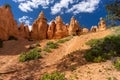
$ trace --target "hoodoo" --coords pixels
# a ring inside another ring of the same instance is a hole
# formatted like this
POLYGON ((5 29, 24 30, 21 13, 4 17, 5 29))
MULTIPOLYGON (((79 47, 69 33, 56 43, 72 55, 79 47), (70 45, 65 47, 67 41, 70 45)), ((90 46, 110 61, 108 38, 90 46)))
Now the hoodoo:
POLYGON ((98 31, 98 27, 96 26, 92 26, 90 31, 93 32, 97 32, 98 31))
POLYGON ((98 27, 100 31, 106 30, 107 26, 106 28, 106 23, 104 19, 102 18, 100 18, 100 22, 98 23, 98 27))
POLYGON ((56 27, 55 34, 54 38, 58 38, 56 39, 62 38, 68 35, 67 32, 67 28, 64 24, 61 17, 59 16, 57 16, 56 19, 56 27))
POLYGON ((0 7, 0 39, 3 40, 8 40, 8 39, 10 36, 18 38, 18 26, 16 21, 15 21, 12 13, 10 7, 2 6, 4 7, 0 7))
POLYGON ((69 32, 69 35, 77 35, 77 33, 80 29, 80 27, 78 21, 74 19, 76 18, 72 17, 70 23, 69 30, 68 28, 69 32))
POLYGON ((29 30, 28 26, 24 26, 23 22, 22 24, 21 22, 19 29, 19 33, 20 37, 27 39, 31 36, 29 34, 29 30))
POLYGON ((47 20, 44 15, 43 11, 42 10, 38 18, 38 19, 33 22, 31 33, 31 37, 36 40, 46 39, 47 37, 47 31, 48 27, 47 20))
MULTIPOLYGON (((16 21, 15 21, 12 13, 10 7, 2 6, 4 7, 0 7, 0 39, 3 40, 8 40, 10 36, 11 37, 14 37, 19 39, 22 38, 28 39, 31 38, 34 40, 51 39, 58 39, 63 38, 70 35, 79 35, 83 33, 88 33, 89 31, 89 29, 85 28, 81 29, 79 23, 73 16, 71 19, 70 24, 67 24, 65 25, 60 16, 57 16, 55 21, 53 20, 50 25, 47 24, 47 20, 44 15, 43 11, 41 11, 37 19, 33 22, 31 32, 29 30, 28 26, 26 26, 22 23, 21 23, 19 28, 16 21)), ((91 29, 91 32, 95 32, 105 30, 106 28, 106 23, 104 19, 102 18, 100 18, 100 21, 98 25, 98 29, 97 26, 93 26, 91 29)))
POLYGON ((54 37, 55 33, 56 25, 54 20, 53 19, 49 27, 48 28, 47 34, 48 38, 48 39, 52 39, 54 37))

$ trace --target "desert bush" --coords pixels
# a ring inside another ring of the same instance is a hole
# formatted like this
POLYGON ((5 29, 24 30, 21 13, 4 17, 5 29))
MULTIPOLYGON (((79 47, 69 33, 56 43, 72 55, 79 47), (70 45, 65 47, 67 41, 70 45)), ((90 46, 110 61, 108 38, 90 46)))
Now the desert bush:
POLYGON ((19 57, 19 61, 21 62, 30 61, 28 60, 33 60, 37 59, 42 58, 42 57, 39 52, 41 50, 37 48, 38 49, 34 48, 36 49, 30 50, 30 51, 26 53, 26 52, 21 53, 19 57))
POLYGON ((13 36, 11 36, 7 39, 10 40, 19 40, 13 36))
POLYGON ((120 47, 119 49, 120 45, 120 35, 115 35, 117 36, 113 35, 112 36, 108 36, 102 39, 96 40, 98 39, 88 41, 87 44, 91 46, 91 49, 86 51, 86 54, 84 56, 87 61, 97 62, 104 61, 111 58, 111 57, 120 56, 120 47))
POLYGON ((50 49, 51 48, 45 48, 42 50, 49 53, 52 52, 50 49))
POLYGON ((66 43, 64 42, 71 40, 68 38, 64 39, 62 39, 57 41, 57 43, 66 43))
POLYGON ((3 46, 3 42, 0 38, 0 48, 4 47, 3 46))
POLYGON ((53 42, 48 42, 47 45, 49 48, 54 49, 58 48, 58 44, 57 44, 53 42))
POLYGON ((40 47, 40 43, 38 41, 36 44, 37 47, 40 47))
POLYGON ((58 40, 57 43, 63 43, 67 41, 64 40, 58 40))
POLYGON ((46 43, 48 44, 46 45, 50 45, 55 43, 51 41, 50 41, 46 43))
POLYGON ((116 69, 120 71, 120 57, 118 58, 117 58, 115 62, 112 64, 114 65, 116 69))
POLYGON ((49 73, 44 74, 40 80, 67 80, 65 78, 65 74, 63 74, 57 71, 56 71, 51 74, 47 74, 49 73))

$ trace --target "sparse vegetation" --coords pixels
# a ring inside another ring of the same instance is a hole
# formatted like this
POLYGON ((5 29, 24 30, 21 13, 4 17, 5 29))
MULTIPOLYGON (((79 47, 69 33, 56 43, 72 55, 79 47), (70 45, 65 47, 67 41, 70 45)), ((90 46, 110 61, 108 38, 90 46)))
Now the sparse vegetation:
POLYGON ((64 42, 71 40, 67 38, 65 39, 61 39, 56 42, 58 43, 66 43, 64 42))
POLYGON ((113 65, 114 65, 116 69, 120 71, 120 57, 118 58, 117 58, 113 65))
POLYGON ((108 36, 102 39, 96 40, 98 39, 94 40, 90 40, 90 41, 86 43, 91 46, 91 49, 87 51, 85 55, 84 56, 87 61, 98 62, 104 61, 111 58, 111 57, 120 56, 120 48, 119 50, 120 44, 120 35, 114 36, 116 35, 111 35, 113 36, 108 36))
POLYGON ((40 80, 67 80, 65 78, 65 74, 63 74, 57 71, 56 71, 51 74, 47 74, 49 73, 44 74, 40 80))
POLYGON ((117 80, 117 78, 115 77, 108 77, 108 80, 117 80))
POLYGON ((3 42, 0 38, 0 48, 4 47, 3 46, 3 42))
POLYGON ((19 59, 20 62, 25 62, 26 61, 33 60, 37 59, 42 58, 42 57, 39 52, 42 50, 40 49, 36 48, 32 50, 31 50, 28 52, 24 52, 20 54, 19 59))
POLYGON ((110 29, 113 33, 115 35, 120 35, 120 26, 114 26, 116 27, 111 27, 110 29))
POLYGON ((10 36, 8 40, 19 40, 13 36, 10 36))
POLYGON ((49 49, 51 48, 44 48, 43 50, 46 52, 51 53, 49 52, 53 52, 49 49))
POLYGON ((40 43, 38 41, 36 44, 36 47, 40 47, 40 43))
POLYGON ((58 48, 58 44, 57 44, 53 42, 48 42, 47 44, 48 48, 54 49, 58 48))

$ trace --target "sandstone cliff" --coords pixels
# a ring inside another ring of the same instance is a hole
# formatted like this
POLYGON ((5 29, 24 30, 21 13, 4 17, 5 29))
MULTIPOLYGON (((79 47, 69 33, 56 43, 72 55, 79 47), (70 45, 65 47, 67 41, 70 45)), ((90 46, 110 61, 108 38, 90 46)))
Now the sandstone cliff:
POLYGON ((10 8, 8 7, 2 6, 4 7, 0 7, 0 39, 3 40, 9 40, 7 39, 11 36, 18 38, 18 27, 17 23, 14 19, 13 15, 10 8))
MULTIPOLYGON (((55 20, 52 21, 50 25, 47 24, 47 20, 44 15, 43 11, 42 10, 38 17, 33 23, 32 25, 32 29, 30 33, 28 26, 25 26, 22 22, 19 27, 19 29, 17 23, 14 19, 13 15, 10 8, 8 7, 2 6, 4 7, 0 7, 0 39, 3 40, 8 40, 11 36, 19 39, 22 38, 28 39, 31 38, 34 40, 51 39, 58 39, 63 38, 70 35, 79 35, 83 33, 88 33, 89 31, 89 29, 85 28, 81 29, 79 23, 73 16, 71 19, 70 24, 64 24, 64 22, 63 22, 61 17, 59 16, 57 16, 55 20)), ((98 27, 96 26, 91 27, 91 32, 101 31, 106 29, 106 22, 102 19, 104 18, 100 18, 100 23, 99 21, 98 27)))

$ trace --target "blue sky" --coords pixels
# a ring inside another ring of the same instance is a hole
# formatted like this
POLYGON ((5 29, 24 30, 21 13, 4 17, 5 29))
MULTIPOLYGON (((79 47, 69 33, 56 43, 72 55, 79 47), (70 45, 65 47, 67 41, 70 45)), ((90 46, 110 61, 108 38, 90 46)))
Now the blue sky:
POLYGON ((11 5, 13 14, 15 19, 15 21, 16 19, 19 25, 22 21, 23 22, 27 25, 31 26, 34 21, 38 16, 41 11, 44 11, 45 15, 46 19, 47 18, 49 24, 52 19, 56 19, 54 18, 59 15, 62 17, 64 23, 69 23, 72 16, 74 16, 79 22, 81 26, 84 25, 89 28, 92 26, 97 25, 99 21, 100 16, 101 17, 105 17, 107 14, 105 7, 106 2, 107 3, 109 3, 110 0, 0 0, 0 6, 1 6, 7 3, 11 5))

